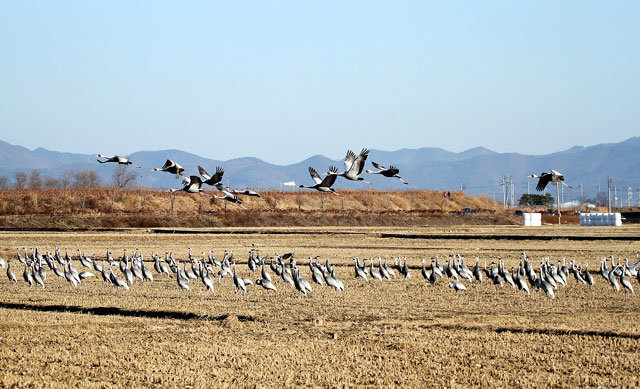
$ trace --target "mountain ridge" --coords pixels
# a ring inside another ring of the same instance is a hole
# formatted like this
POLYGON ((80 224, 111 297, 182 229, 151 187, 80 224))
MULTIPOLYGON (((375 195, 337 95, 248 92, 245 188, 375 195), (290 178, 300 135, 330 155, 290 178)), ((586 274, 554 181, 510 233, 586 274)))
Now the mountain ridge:
MULTIPOLYGON (((617 143, 604 143, 588 146, 577 145, 565 150, 539 155, 531 155, 509 152, 501 153, 479 146, 459 152, 453 152, 437 147, 406 148, 393 151, 371 149, 365 170, 372 168, 370 162, 374 161, 386 166, 393 165, 400 169, 400 175, 412 185, 402 185, 399 180, 385 178, 378 175, 367 175, 367 179, 374 182, 373 188, 397 190, 408 189, 440 189, 453 190, 462 188, 473 194, 503 194, 499 182, 502 177, 511 175, 518 188, 515 193, 522 192, 526 186, 526 176, 532 173, 538 174, 552 168, 565 174, 567 182, 575 186, 581 183, 591 187, 606 185, 606 176, 612 176, 621 183, 633 184, 640 183, 640 137, 633 137, 617 143)), ((327 171, 331 164, 343 170, 343 159, 334 160, 321 154, 315 154, 301 161, 286 165, 276 165, 252 156, 234 158, 225 161, 208 158, 177 149, 137 151, 129 155, 132 161, 143 166, 138 175, 138 186, 161 188, 180 187, 180 181, 167 174, 147 172, 155 167, 161 167, 166 159, 174 159, 185 168, 187 175, 197 175, 197 165, 213 173, 218 165, 225 169, 225 182, 234 187, 279 188, 282 182, 291 181, 307 185, 312 183, 307 167, 312 166, 321 174, 327 171)), ((55 151, 40 147, 32 150, 19 145, 13 145, 0 140, 0 175, 8 176, 11 182, 14 172, 37 170, 44 176, 57 177, 65 170, 80 170, 89 168, 95 170, 104 182, 110 182, 115 166, 97 164, 95 155, 55 151)), ((370 188, 367 184, 339 179, 335 188, 344 189, 370 188)))

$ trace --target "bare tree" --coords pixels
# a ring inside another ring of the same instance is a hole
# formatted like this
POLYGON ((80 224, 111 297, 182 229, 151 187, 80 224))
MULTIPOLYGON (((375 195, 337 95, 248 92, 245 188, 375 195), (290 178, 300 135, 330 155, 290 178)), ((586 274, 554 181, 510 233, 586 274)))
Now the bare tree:
POLYGON ((76 173, 74 176, 74 187, 81 188, 89 188, 97 186, 100 184, 100 178, 94 170, 90 169, 85 169, 76 173))
POLYGON ((65 189, 70 187, 74 181, 74 177, 75 173, 72 169, 68 169, 64 171, 63 171, 58 178, 59 183, 58 184, 59 188, 65 189))
POLYGON ((0 190, 2 189, 6 189, 8 186, 8 178, 5 176, 0 176, 0 190))
POLYGON ((118 165, 112 176, 114 186, 120 189, 126 188, 128 187, 135 186, 136 181, 137 177, 136 173, 127 169, 128 165, 118 165))
POLYGON ((25 189, 28 180, 28 176, 25 172, 21 171, 19 171, 14 174, 15 182, 15 188, 18 189, 25 189))
POLYGON ((58 179, 51 177, 46 177, 44 181, 44 188, 50 189, 54 189, 58 188, 60 184, 58 179))
POLYGON ((31 189, 41 189, 43 184, 43 180, 41 175, 40 174, 39 170, 34 169, 29 176, 28 181, 28 188, 31 189))

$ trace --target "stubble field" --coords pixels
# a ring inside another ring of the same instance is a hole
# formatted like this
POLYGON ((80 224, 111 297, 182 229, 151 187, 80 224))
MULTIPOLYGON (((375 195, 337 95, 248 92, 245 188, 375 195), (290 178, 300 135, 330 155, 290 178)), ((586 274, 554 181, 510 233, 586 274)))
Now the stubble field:
POLYGON ((567 287, 560 287, 554 300, 533 291, 531 298, 509 287, 496 290, 490 282, 467 284, 468 292, 457 294, 441 279, 432 287, 420 277, 420 259, 439 255, 441 261, 454 252, 464 255, 470 268, 477 256, 490 262, 500 256, 509 268, 517 265, 522 251, 526 251, 537 270, 541 256, 589 263, 591 271, 598 271, 601 256, 628 257, 633 264, 640 249, 639 240, 614 240, 626 236, 640 236, 636 226, 613 229, 546 226, 538 229, 487 226, 440 228, 308 228, 220 229, 208 234, 155 233, 144 229, 121 232, 0 232, 0 255, 9 260, 20 282, 10 284, 4 272, 0 277, 0 386, 103 387, 129 386, 180 387, 228 386, 275 387, 287 386, 322 387, 365 386, 453 387, 491 387, 640 386, 637 363, 640 347, 640 307, 636 295, 617 293, 597 274, 593 288, 577 284, 572 276, 567 287), (232 278, 225 278, 212 295, 206 293, 201 281, 191 281, 192 294, 181 290, 174 279, 154 274, 154 283, 135 283, 129 292, 106 286, 98 275, 75 288, 48 271, 45 289, 28 287, 21 277, 23 266, 16 261, 15 248, 24 246, 51 250, 56 245, 77 257, 77 247, 103 258, 108 247, 117 257, 138 247, 148 261, 152 252, 173 251, 175 258, 185 260, 189 246, 196 256, 211 249, 219 259, 224 248, 234 252, 241 275, 255 279, 246 266, 249 248, 259 249, 262 255, 294 251, 303 277, 311 279, 306 258, 318 255, 336 265, 336 275, 346 283, 342 293, 314 286, 313 292, 304 299, 281 280, 274 281, 279 290, 273 295, 253 284, 246 295, 235 294, 232 278), (394 256, 406 256, 413 278, 405 280, 398 277, 382 284, 354 278, 353 256, 386 258, 392 265, 394 256), (427 234, 429 238, 386 237, 380 234, 427 234), (560 239, 538 240, 536 236, 582 237, 587 240, 560 239), (614 239, 589 240, 586 236, 614 239))

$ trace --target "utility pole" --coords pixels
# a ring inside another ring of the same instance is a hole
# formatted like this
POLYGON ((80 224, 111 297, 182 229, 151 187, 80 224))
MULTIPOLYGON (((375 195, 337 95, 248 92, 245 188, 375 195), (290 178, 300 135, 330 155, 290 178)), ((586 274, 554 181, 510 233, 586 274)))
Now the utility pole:
POLYGON ((584 205, 584 194, 583 189, 583 185, 582 181, 580 185, 581 195, 581 199, 580 204, 581 202, 581 207, 585 206, 584 205))
POLYGON ((556 195, 557 203, 558 221, 559 226, 561 223, 561 215, 560 204, 559 187, 559 183, 556 183, 556 195))
POLYGON ((515 185, 512 181, 510 176, 511 190, 511 207, 514 207, 514 195, 515 185))
POLYGON ((619 200, 617 194, 617 185, 614 185, 614 205, 617 207, 619 207, 619 200))
POLYGON ((512 183, 510 175, 509 177, 505 176, 503 179, 504 181, 505 193, 504 198, 504 202, 505 208, 509 208, 514 205, 513 204, 513 198, 512 183))
POLYGON ((608 176, 607 181, 608 200, 608 213, 611 213, 611 178, 612 177, 608 176))
POLYGON ((527 180, 527 194, 530 195, 530 180, 527 180))
POLYGON ((627 198, 627 206, 629 207, 631 206, 632 198, 632 189, 629 185, 628 189, 627 198))

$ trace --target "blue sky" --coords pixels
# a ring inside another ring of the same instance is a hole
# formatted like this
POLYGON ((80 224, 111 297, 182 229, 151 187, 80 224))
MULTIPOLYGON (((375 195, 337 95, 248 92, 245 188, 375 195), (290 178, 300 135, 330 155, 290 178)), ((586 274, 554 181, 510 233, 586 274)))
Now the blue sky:
POLYGON ((291 163, 318 153, 340 159, 348 148, 356 150, 365 147, 387 150, 433 146, 458 151, 481 145, 497 151, 542 154, 580 145, 619 141, 640 134, 640 53, 638 49, 640 2, 563 1, 323 2, 259 2, 13 1, 0 4, 0 140, 28 147, 87 153, 126 154, 134 151, 176 148, 219 160, 252 155, 274 163, 291 163))

